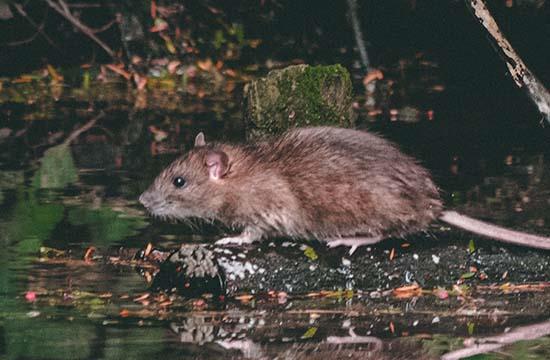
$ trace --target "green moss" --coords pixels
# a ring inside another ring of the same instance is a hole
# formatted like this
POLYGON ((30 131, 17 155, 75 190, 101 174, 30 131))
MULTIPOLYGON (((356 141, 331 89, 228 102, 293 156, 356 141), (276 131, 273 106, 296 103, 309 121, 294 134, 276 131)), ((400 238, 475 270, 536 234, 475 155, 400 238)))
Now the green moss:
POLYGON ((298 65, 271 72, 267 77, 251 84, 247 91, 247 120, 253 123, 255 128, 261 133, 279 133, 291 127, 302 126, 329 125, 345 127, 353 126, 354 118, 351 108, 352 92, 351 80, 348 71, 340 65, 320 66, 314 66, 298 65))

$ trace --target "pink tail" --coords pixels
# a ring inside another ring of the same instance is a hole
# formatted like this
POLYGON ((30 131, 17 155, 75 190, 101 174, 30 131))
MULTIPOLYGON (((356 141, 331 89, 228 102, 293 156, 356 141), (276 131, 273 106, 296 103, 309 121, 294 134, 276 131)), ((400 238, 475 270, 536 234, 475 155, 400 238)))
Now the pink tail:
POLYGON ((550 250, 550 238, 521 232, 508 229, 481 221, 472 218, 458 213, 454 211, 444 211, 439 219, 449 224, 482 236, 484 236, 512 244, 535 248, 550 250))

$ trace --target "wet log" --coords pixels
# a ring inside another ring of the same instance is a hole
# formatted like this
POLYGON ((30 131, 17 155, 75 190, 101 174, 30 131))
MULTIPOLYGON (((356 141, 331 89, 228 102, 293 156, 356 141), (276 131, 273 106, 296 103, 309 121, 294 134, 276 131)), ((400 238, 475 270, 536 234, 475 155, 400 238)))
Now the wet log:
MULTIPOLYGON (((329 249, 323 244, 315 242, 303 243, 284 241, 267 242, 248 247, 219 247, 208 244, 185 244, 179 249, 168 251, 156 250, 150 253, 158 260, 159 268, 153 272, 152 290, 165 290, 176 291, 183 295, 196 296, 198 291, 231 296, 240 293, 265 293, 271 290, 297 294, 321 291, 339 291, 344 298, 347 291, 353 292, 357 290, 379 293, 407 285, 416 284, 421 288, 449 287, 453 284, 465 282, 472 285, 492 284, 500 282, 544 282, 550 275, 550 253, 523 249, 510 246, 502 247, 498 244, 480 239, 475 241, 480 245, 473 253, 466 239, 457 239, 456 233, 451 240, 447 231, 438 236, 439 240, 416 237, 411 243, 398 240, 388 240, 374 246, 359 248, 353 255, 349 255, 349 249, 329 249)), ((148 259, 141 254, 141 258, 148 259)))

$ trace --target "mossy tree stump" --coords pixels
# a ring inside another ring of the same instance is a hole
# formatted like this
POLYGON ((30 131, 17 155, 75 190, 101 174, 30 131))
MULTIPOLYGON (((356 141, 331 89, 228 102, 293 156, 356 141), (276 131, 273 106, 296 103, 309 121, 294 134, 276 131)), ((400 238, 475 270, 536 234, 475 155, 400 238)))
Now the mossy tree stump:
POLYGON ((352 85, 348 71, 340 65, 320 66, 298 65, 269 72, 267 76, 247 84, 244 90, 245 116, 248 138, 266 134, 278 134, 291 127, 327 125, 346 127, 354 126, 355 117, 352 107, 352 85))

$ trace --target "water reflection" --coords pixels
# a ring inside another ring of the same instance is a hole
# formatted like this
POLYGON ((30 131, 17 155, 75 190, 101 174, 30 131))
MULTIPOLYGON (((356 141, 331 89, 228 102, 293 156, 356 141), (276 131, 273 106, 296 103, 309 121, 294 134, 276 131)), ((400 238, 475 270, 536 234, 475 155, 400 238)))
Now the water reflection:
MULTIPOLYGON (((550 254, 497 245, 475 238, 475 251, 469 252, 470 235, 446 230, 435 224, 431 236, 391 241, 350 256, 344 251, 328 251, 319 243, 266 242, 250 249, 227 249, 216 252, 209 244, 220 234, 220 228, 202 226, 199 231, 180 225, 157 222, 147 217, 135 199, 165 164, 191 144, 197 131, 205 131, 212 139, 242 139, 238 92, 210 92, 197 99, 174 91, 131 92, 117 84, 107 88, 7 90, 11 100, 1 104, 0 111, 11 119, 1 126, 12 130, 0 139, 0 264, 0 355, 8 359, 142 359, 166 356, 182 358, 362 358, 385 359, 436 358, 446 352, 461 348, 465 337, 495 335, 513 327, 539 322, 550 306, 549 290, 543 284, 550 276, 550 254), (201 244, 215 253, 226 278, 222 298, 195 293, 190 298, 150 290, 158 267, 138 271, 133 256, 151 242, 162 251, 177 251, 181 243, 201 244), (93 117, 97 109, 108 109, 106 117, 69 146, 56 145, 93 117), (420 288, 402 298, 394 296, 392 289, 418 283, 420 288), (525 282, 533 283, 529 289, 512 285, 525 282), (88 257, 83 256, 92 245, 97 250, 88 257)), ((413 128, 386 124, 379 127, 386 136, 410 139, 402 142, 410 152, 417 153, 431 167, 449 198, 448 204, 478 217, 541 233, 549 233, 550 168, 544 147, 512 149, 488 145, 484 153, 473 156, 458 145, 449 150, 435 139, 447 132, 426 121, 413 128), (419 131, 430 139, 414 136, 419 131)), ((550 349, 547 336, 529 346, 550 349)), ((450 141, 464 142, 459 133, 450 141)))

